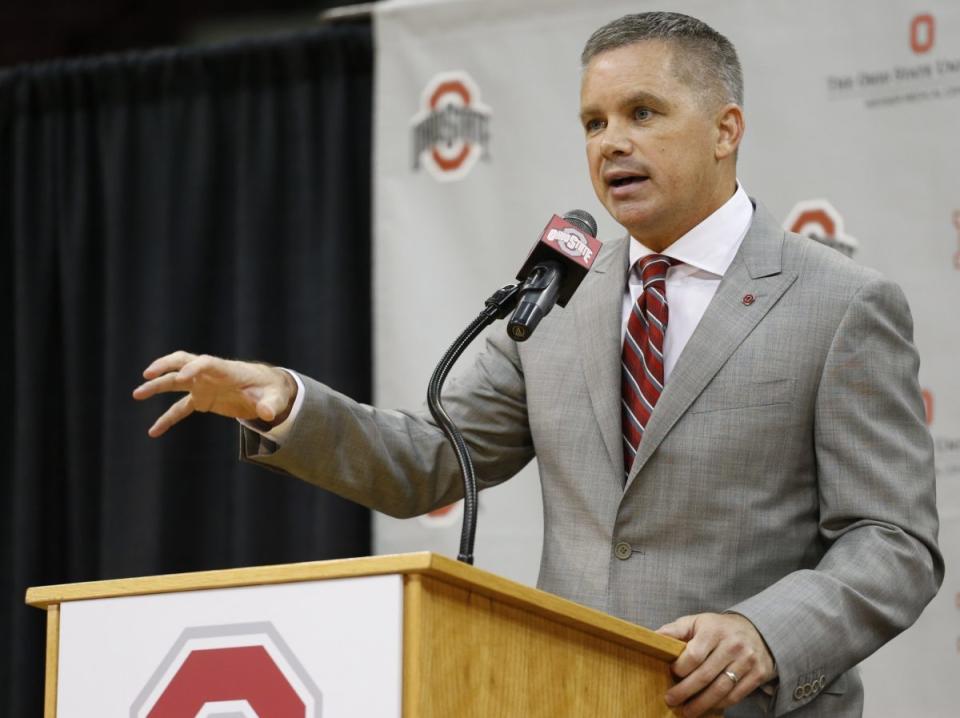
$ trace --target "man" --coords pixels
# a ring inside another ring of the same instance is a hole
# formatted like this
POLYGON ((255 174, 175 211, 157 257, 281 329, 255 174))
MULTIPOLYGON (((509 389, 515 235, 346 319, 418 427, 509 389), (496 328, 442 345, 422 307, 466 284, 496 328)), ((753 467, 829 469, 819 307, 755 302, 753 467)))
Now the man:
MULTIPOLYGON (((931 439, 924 425, 908 307, 897 287, 825 247, 782 231, 767 212, 747 198, 736 177, 736 155, 744 130, 740 65, 728 40, 694 18, 666 12, 624 16, 594 33, 584 50, 580 110, 595 193, 630 236, 609 242, 567 308, 550 314, 529 341, 519 346, 495 331, 473 369, 452 385, 444 403, 471 445, 482 488, 509 478, 537 453, 546 515, 540 587, 689 642, 673 668, 679 680, 664 699, 689 717, 733 706, 727 715, 856 716, 862 712, 862 690, 854 665, 913 622, 936 591, 944 570, 938 549, 931 439)), ((188 391, 149 429, 157 437, 193 411, 212 411, 248 421, 241 438, 245 458, 300 476, 389 514, 413 516, 450 502, 461 495, 457 465, 438 428, 425 416, 362 406, 304 377, 273 368, 178 352, 152 363, 134 397, 142 399, 162 391, 188 391)))

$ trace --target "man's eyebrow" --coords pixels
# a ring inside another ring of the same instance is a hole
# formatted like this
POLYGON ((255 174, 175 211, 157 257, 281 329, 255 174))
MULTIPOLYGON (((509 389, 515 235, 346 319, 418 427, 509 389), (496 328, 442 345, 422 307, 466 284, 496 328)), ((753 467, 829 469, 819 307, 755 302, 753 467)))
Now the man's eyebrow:
POLYGON ((596 115, 597 111, 595 107, 591 106, 585 106, 587 107, 582 107, 578 115, 580 120, 582 121, 589 117, 596 115))
MULTIPOLYGON (((620 109, 648 105, 658 108, 669 107, 670 103, 664 98, 654 93, 643 91, 639 91, 625 98, 620 104, 620 109)), ((579 117, 582 120, 595 115, 599 113, 599 109, 593 105, 588 105, 580 109, 579 117)))
POLYGON ((651 105, 662 107, 666 106, 670 104, 667 99, 660 96, 654 93, 643 91, 639 91, 628 98, 622 103, 624 106, 651 105))

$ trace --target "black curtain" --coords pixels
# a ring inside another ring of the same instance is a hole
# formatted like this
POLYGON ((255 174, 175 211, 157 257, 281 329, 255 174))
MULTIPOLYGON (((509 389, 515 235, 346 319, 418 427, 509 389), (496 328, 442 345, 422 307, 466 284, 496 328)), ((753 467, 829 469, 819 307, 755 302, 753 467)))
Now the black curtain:
POLYGON ((361 400, 370 399, 370 194, 372 47, 370 25, 359 23, 205 49, 170 50, 22 67, 0 74, 0 268, 5 319, 0 330, 2 473, 2 636, 3 716, 41 715, 44 632, 42 612, 23 605, 26 586, 171 572, 351 556, 369 553, 369 515, 366 510, 296 480, 237 462, 237 424, 219 417, 196 415, 158 441, 147 438, 146 430, 172 399, 135 403, 129 395, 149 360, 178 348, 296 367, 361 400))

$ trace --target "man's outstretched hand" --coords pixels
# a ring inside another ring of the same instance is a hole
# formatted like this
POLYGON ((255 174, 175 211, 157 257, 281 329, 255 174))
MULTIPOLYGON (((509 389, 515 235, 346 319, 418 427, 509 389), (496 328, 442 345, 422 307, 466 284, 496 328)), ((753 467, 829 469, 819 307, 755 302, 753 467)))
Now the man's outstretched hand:
POLYGON ((681 708, 681 715, 688 718, 702 715, 710 710, 721 710, 738 703, 755 690, 776 678, 775 663, 760 633, 748 619, 736 613, 723 614, 705 613, 682 617, 659 628, 657 632, 687 642, 687 646, 671 668, 679 680, 666 694, 667 705, 681 708))
POLYGON ((186 393, 155 421, 147 433, 154 438, 161 436, 171 427, 195 412, 211 412, 231 418, 249 420, 259 419, 274 425, 280 423, 289 413, 297 393, 296 381, 285 371, 268 365, 225 359, 179 351, 155 360, 142 372, 146 381, 132 392, 136 400, 143 400, 160 393, 175 392, 186 393))

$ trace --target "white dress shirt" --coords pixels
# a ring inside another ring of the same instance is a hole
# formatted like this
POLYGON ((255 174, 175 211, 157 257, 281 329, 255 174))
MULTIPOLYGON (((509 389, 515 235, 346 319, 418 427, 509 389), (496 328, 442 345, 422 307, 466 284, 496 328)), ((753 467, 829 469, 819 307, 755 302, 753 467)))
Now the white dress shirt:
MULTIPOLYGON (((664 379, 668 379, 682 351, 703 316, 721 281, 736 254, 752 220, 754 207, 739 182, 736 192, 725 204, 660 253, 683 263, 669 268, 666 277, 666 295, 669 312, 664 344, 664 379)), ((642 280, 638 273, 637 262, 652 251, 631 237, 629 256, 631 270, 622 303, 621 342, 625 336, 627 323, 633 306, 642 292, 642 280)))

